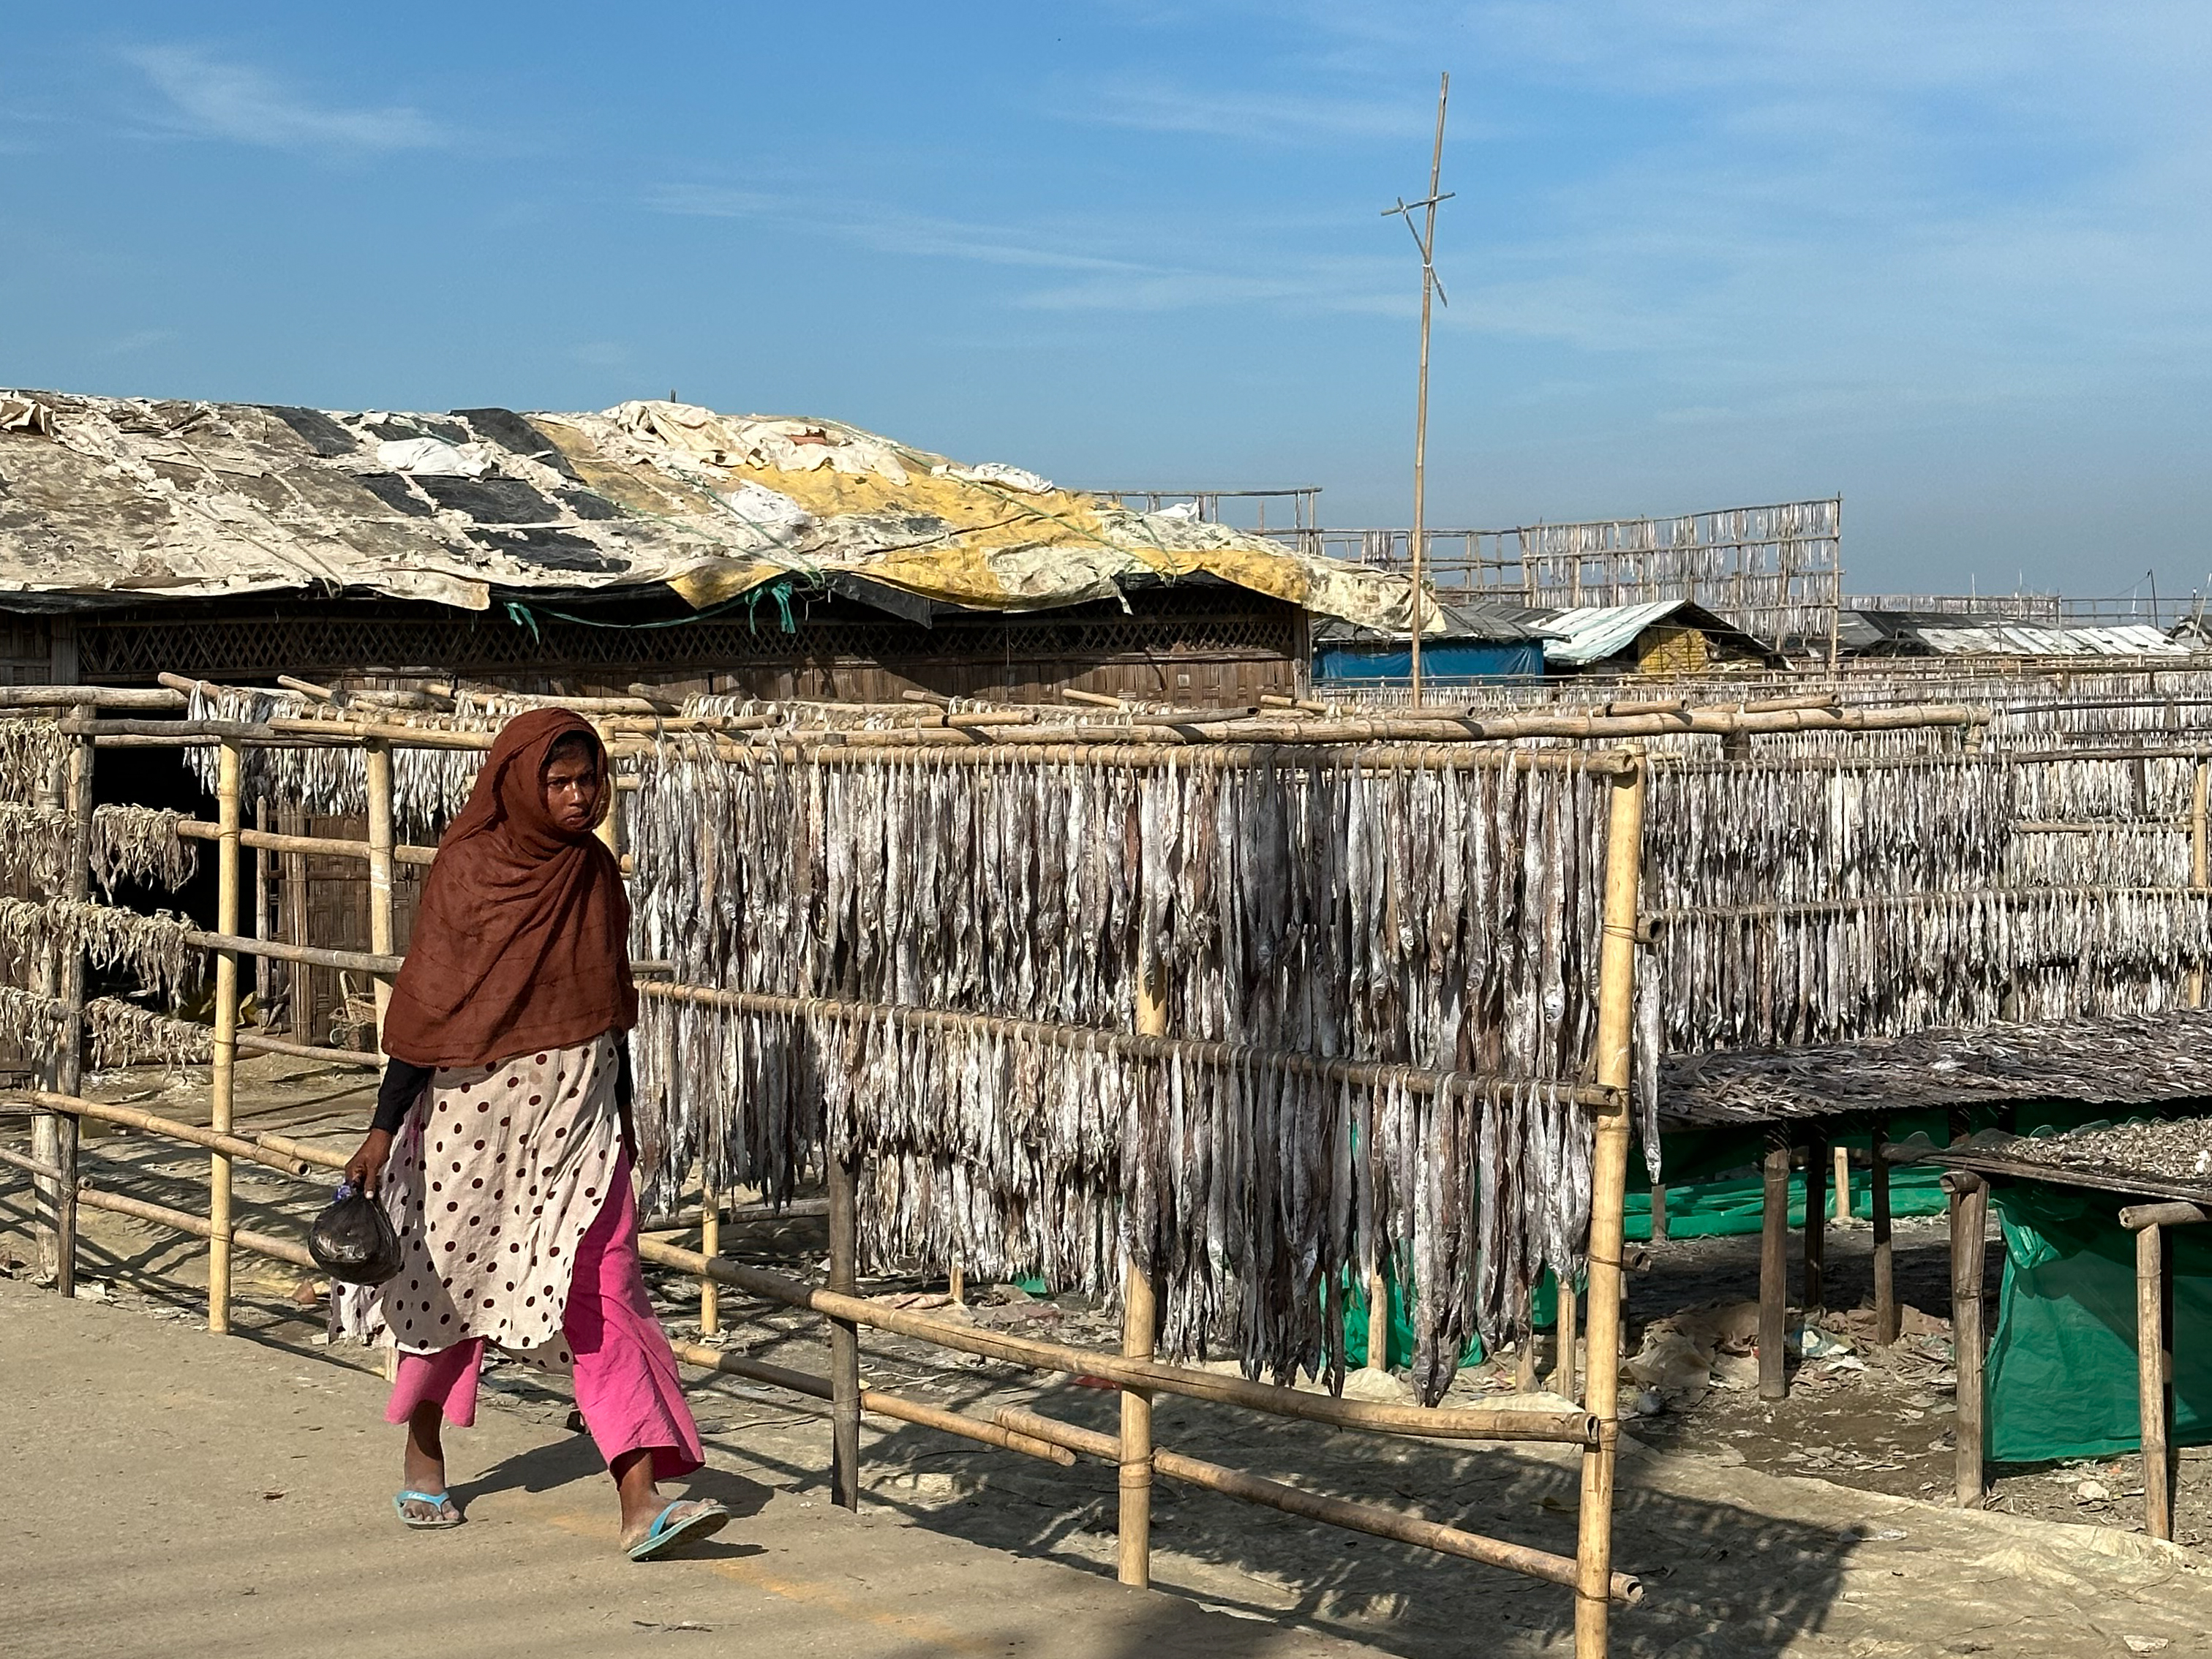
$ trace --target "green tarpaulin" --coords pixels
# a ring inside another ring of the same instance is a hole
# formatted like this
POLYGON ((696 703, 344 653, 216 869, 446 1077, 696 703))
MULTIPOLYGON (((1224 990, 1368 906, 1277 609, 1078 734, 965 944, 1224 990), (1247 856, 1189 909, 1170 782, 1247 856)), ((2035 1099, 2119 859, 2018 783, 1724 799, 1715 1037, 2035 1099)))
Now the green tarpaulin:
MULTIPOLYGON (((2105 1455, 2140 1449, 2136 1331, 2134 1238, 2116 1219, 2121 1200, 2111 1194, 2036 1182, 1992 1183, 1992 1196, 2004 1236, 2005 1261, 1998 1315, 1985 1370, 1985 1451, 1993 1462, 2021 1462, 2105 1455)), ((2196 1229, 2172 1230, 2175 1439, 2180 1444, 2212 1443, 2212 1237, 2196 1229)))

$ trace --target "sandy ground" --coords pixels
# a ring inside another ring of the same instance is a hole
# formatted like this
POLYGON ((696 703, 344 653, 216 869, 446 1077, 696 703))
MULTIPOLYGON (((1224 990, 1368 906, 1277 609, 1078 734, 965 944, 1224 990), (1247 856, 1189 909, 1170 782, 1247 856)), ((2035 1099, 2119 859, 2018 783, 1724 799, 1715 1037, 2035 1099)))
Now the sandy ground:
MULTIPOLYGON (((1155 1596, 1112 1583, 1114 1471, 1091 1463, 1068 1469, 870 1419, 860 1517, 827 1504, 828 1426, 811 1404, 725 1377, 698 1377, 694 1399, 713 1456, 701 1483, 741 1518, 697 1559, 638 1569, 613 1553, 611 1503, 587 1439, 570 1431, 568 1401, 517 1367, 494 1369, 479 1428, 449 1441, 471 1524, 449 1534, 406 1534, 390 1517, 398 1453, 368 1354, 323 1344, 314 1287, 280 1264, 253 1265, 240 1285, 236 1340, 204 1334, 200 1246, 88 1212, 83 1306, 0 1277, 0 1382, 18 1415, 1 1455, 15 1498, 0 1526, 0 1654, 295 1654, 326 1642, 389 1637, 397 1589, 441 1595, 436 1640, 550 1655, 675 1637, 706 1650, 781 1639, 827 1653, 1395 1653, 1534 1655, 1571 1651, 1571 1601, 1564 1590, 1164 1485, 1157 1489, 1155 1596)), ((1927 1330, 1907 1346, 1808 1363, 1779 1406, 1723 1386, 1638 1422, 1621 1472, 1617 1564, 1646 1580, 1645 1605, 1616 1615, 1617 1653, 1734 1656, 2212 1653, 2212 1580, 2192 1550, 2154 1544, 2123 1529, 1960 1511, 1917 1497, 1949 1489, 1946 1339, 1927 1330)), ((1199 1456, 1565 1553, 1572 1549, 1575 1478, 1571 1453, 1378 1440, 1164 1400, 1159 1438, 1199 1456)), ((1113 1395, 868 1336, 869 1381, 946 1405, 1025 1400, 1067 1419, 1109 1427, 1113 1395)), ((1741 1301, 1755 1281, 1755 1239, 1672 1245, 1634 1285, 1630 1314, 1641 1325, 1698 1304, 1741 1301)), ((367 1106, 356 1091, 255 1061, 253 1119, 349 1146, 367 1106)), ((137 1194, 192 1206, 205 1164, 142 1135, 88 1147, 86 1165, 137 1194)), ((823 1343, 803 1319, 733 1299, 724 1304, 730 1346, 818 1372, 823 1343)), ((2075 1502, 2080 1470, 2010 1476, 1997 1501, 2070 1518, 2130 1518, 2123 1470, 2103 1506, 2075 1502)), ((1091 1342, 1103 1325, 1084 1310, 985 1291, 972 1316, 1091 1342)), ((1942 1226, 1918 1223, 1899 1251, 1906 1300, 1945 1306, 1942 1226)), ((240 1188, 248 1224, 295 1231, 321 1194, 274 1175, 240 1188)), ((791 1222, 726 1232, 731 1254, 793 1266, 819 1252, 813 1224, 791 1222)), ((0 1175, 0 1271, 30 1258, 22 1182, 0 1175)), ((1831 1237, 1831 1302, 1856 1298, 1864 1234, 1831 1237)), ((672 1330, 696 1334, 691 1288, 672 1278, 656 1285, 672 1330)), ((1510 1361, 1462 1377, 1465 1393, 1498 1386, 1510 1361)), ((182 1090, 158 1107, 190 1117, 195 1095, 182 1090)), ((152 1084, 115 1078, 111 1097, 152 1084)))

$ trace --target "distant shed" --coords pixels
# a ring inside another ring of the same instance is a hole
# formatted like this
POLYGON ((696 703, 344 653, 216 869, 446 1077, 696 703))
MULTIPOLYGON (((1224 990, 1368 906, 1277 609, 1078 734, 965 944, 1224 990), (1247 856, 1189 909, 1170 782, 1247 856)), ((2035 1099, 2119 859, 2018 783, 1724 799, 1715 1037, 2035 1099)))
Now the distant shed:
MULTIPOLYGON (((1543 636, 1522 620, 1528 614, 1520 605, 1474 602, 1439 605, 1422 635, 1423 675, 1441 681, 1486 681, 1539 678, 1543 671, 1543 636)), ((1314 678, 1317 687, 1355 688, 1409 682, 1413 668, 1409 635, 1406 630, 1382 630, 1331 619, 1314 626, 1314 678)))
POLYGON ((1545 635, 1541 651, 1548 671, 1680 675, 1742 665, 1785 665, 1783 653, 1701 605, 1685 599, 1668 599, 1621 605, 1583 607, 1525 613, 1526 623, 1545 635))

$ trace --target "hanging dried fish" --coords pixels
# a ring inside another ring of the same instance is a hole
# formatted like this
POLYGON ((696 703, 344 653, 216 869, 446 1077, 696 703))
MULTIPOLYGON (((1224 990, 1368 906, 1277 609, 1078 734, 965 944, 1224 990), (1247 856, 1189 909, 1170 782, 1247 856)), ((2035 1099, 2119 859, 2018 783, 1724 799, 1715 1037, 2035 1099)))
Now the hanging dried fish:
POLYGON ((191 880, 198 867, 198 846, 176 834, 176 823, 188 815, 177 811, 126 805, 100 805, 94 809, 91 849, 91 875, 111 896, 118 883, 125 880, 159 885, 173 892, 191 880))
POLYGON ((206 1026, 157 1015, 120 999, 101 998, 91 1000, 84 1009, 93 1068, 101 1070, 126 1066, 161 1064, 173 1073, 210 1062, 212 1057, 212 1034, 206 1026))

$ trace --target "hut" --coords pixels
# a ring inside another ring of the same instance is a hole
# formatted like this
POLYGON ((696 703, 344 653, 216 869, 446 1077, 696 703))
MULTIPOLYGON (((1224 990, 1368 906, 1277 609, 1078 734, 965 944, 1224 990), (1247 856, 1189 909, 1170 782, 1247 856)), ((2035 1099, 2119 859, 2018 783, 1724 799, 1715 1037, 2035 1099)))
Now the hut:
MULTIPOLYGON (((1540 678, 1544 668, 1543 633, 1527 621, 1529 613, 1519 605, 1475 600, 1439 605, 1422 631, 1424 676, 1438 681, 1484 683, 1540 678)), ((1333 618, 1314 626, 1314 677, 1316 690, 1361 690, 1410 682, 1412 667, 1408 631, 1385 630, 1333 618)))
POLYGON ((1547 670, 1554 672, 1632 673, 1652 676, 1692 675, 1732 667, 1784 667, 1784 653, 1698 604, 1675 599, 1527 612, 1526 622, 1545 635, 1543 653, 1547 670))
POLYGON ((1220 524, 1135 510, 1000 463, 967 466, 834 421, 732 415, 672 402, 632 402, 597 414, 526 415, 494 407, 417 415, 17 392, 0 394, 0 671, 8 681, 142 685, 163 672, 234 684, 285 674, 349 683, 434 678, 574 696, 650 687, 771 700, 890 701, 906 691, 1016 702, 1056 700, 1066 690, 1217 708, 1301 691, 1308 671, 1310 618, 1402 626, 1405 579, 1345 566, 1220 524))

